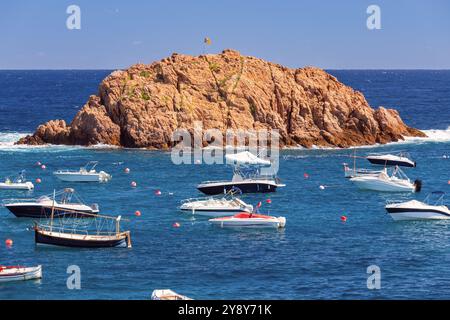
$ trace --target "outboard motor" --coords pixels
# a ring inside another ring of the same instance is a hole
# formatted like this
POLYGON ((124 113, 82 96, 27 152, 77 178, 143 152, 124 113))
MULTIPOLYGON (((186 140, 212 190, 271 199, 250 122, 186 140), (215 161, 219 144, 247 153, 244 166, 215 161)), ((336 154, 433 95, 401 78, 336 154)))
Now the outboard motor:
POLYGON ((95 211, 99 211, 99 208, 98 204, 95 203, 91 205, 91 208, 95 211))
POLYGON ((415 188, 415 192, 420 192, 422 188, 422 180, 416 179, 418 180, 415 180, 414 184, 415 188))

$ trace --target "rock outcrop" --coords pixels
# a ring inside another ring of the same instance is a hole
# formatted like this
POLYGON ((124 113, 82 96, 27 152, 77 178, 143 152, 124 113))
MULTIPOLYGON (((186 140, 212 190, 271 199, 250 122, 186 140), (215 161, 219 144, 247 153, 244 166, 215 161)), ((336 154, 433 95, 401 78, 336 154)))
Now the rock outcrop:
POLYGON ((397 111, 381 107, 375 111, 371 108, 362 94, 341 83, 333 76, 320 69, 311 67, 292 69, 253 57, 245 56, 234 50, 225 50, 221 54, 194 56, 175 54, 151 65, 137 64, 126 70, 113 72, 100 83, 98 95, 92 96, 68 126, 63 120, 53 120, 39 126, 35 133, 20 140, 19 144, 77 144, 81 145, 106 144, 136 148, 151 148, 162 149, 171 147, 172 132, 179 127, 192 130, 194 121, 202 121, 204 129, 215 128, 224 132, 228 129, 279 129, 282 146, 328 146, 345 147, 383 143, 401 140, 408 136, 426 136, 421 131, 409 127, 403 123, 397 111))

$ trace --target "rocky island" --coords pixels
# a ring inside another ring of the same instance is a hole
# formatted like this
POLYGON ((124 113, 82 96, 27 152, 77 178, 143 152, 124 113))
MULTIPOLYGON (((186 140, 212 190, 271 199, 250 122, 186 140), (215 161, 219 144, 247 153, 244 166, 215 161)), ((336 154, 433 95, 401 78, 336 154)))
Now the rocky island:
POLYGON ((126 70, 114 71, 101 82, 97 95, 92 95, 69 125, 63 120, 52 120, 39 126, 34 134, 21 139, 18 143, 35 145, 44 144, 88 145, 105 144, 134 148, 168 149, 172 146, 172 132, 178 128, 192 129, 194 121, 202 121, 204 129, 216 128, 224 132, 228 129, 279 129, 281 146, 326 147, 346 147, 398 141, 410 136, 425 137, 424 133, 405 124, 395 110, 380 107, 375 110, 370 107, 363 94, 339 82, 335 77, 320 69, 312 67, 292 69, 254 57, 244 56, 233 50, 225 50, 220 54, 193 56, 177 54, 149 65, 137 64, 126 70))

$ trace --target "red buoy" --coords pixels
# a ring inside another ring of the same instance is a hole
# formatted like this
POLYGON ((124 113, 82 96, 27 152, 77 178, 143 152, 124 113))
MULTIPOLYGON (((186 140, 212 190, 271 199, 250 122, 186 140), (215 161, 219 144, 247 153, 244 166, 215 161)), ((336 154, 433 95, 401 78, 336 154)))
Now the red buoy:
POLYGON ((309 178, 309 174, 308 173, 304 173, 304 178, 307 179, 309 178))
POLYGON ((179 228, 181 226, 180 223, 176 222, 173 224, 174 229, 175 228, 179 228))
POLYGON ((39 178, 37 178, 36 181, 37 184, 39 184, 43 181, 39 178))
POLYGON ((341 215, 341 220, 342 222, 346 222, 347 220, 347 218, 344 214, 342 217, 341 215))
POLYGON ((38 161, 36 164, 37 166, 41 166, 42 165, 41 162, 38 161))
POLYGON ((134 181, 132 181, 130 185, 132 185, 130 186, 134 188, 137 187, 137 183, 134 181))
POLYGON ((125 168, 124 171, 126 174, 130 173, 130 169, 129 168, 125 168))
POLYGON ((41 169, 44 170, 46 169, 46 166, 45 165, 41 165, 41 169))
POLYGON ((7 247, 11 247, 13 244, 13 240, 11 239, 7 239, 5 240, 5 244, 7 247))
POLYGON ((161 195, 162 194, 160 190, 156 190, 155 193, 155 195, 161 195))
POLYGON ((141 213, 138 209, 135 213, 135 215, 139 217, 140 215, 141 217, 141 213))
POLYGON ((271 199, 266 199, 266 203, 271 204, 271 199))

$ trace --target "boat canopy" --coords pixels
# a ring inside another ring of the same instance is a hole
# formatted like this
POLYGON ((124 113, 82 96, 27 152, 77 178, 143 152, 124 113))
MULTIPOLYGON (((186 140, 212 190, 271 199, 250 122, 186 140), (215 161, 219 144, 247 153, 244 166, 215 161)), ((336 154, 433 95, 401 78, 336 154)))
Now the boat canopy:
POLYGON ((226 158, 228 164, 241 165, 265 166, 269 166, 271 165, 270 161, 262 159, 247 151, 246 151, 234 154, 226 154, 225 158, 226 158))

